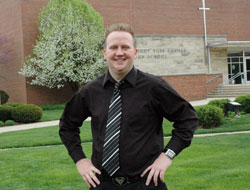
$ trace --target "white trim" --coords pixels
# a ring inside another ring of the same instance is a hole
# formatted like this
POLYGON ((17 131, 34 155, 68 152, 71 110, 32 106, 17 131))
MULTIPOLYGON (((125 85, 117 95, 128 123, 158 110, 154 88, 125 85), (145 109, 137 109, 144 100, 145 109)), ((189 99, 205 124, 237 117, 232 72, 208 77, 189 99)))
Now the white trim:
POLYGON ((250 80, 247 80, 247 65, 246 60, 250 60, 250 56, 245 56, 245 52, 243 50, 243 62, 244 72, 245 78, 244 76, 245 80, 245 83, 249 84, 250 82, 250 80))

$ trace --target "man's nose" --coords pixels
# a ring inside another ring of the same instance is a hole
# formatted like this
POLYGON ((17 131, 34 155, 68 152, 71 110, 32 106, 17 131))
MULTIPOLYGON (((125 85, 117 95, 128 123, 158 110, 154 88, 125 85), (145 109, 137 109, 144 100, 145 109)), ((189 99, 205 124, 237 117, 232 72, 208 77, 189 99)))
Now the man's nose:
POLYGON ((123 55, 124 53, 125 52, 121 49, 123 48, 118 48, 116 52, 116 55, 123 55))

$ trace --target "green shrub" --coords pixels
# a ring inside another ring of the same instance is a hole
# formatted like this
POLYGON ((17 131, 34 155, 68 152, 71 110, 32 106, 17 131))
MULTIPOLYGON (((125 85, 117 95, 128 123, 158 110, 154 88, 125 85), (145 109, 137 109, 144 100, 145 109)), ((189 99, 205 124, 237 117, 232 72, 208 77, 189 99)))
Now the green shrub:
POLYGON ((222 109, 224 109, 224 105, 230 102, 230 100, 228 99, 217 99, 209 101, 208 105, 212 105, 218 107, 222 109))
POLYGON ((11 119, 11 112, 13 108, 9 106, 1 106, 0 109, 0 121, 5 121, 11 119))
POLYGON ((199 125, 200 127, 208 129, 209 128, 214 128, 219 126, 223 117, 223 111, 222 109, 215 106, 209 105, 205 105, 203 106, 199 106, 195 107, 195 109, 197 113, 199 121, 199 125))
POLYGON ((8 101, 9 97, 7 93, 5 91, 1 90, 0 91, 0 105, 6 103, 8 101))
POLYGON ((27 123, 38 121, 41 119, 43 111, 42 110, 39 106, 34 105, 30 104, 24 104, 26 105, 21 105, 14 108, 13 107, 12 114, 13 115, 11 115, 14 120, 14 121, 18 122, 27 123))
POLYGON ((10 126, 14 125, 16 123, 12 120, 7 120, 6 122, 5 120, 5 125, 10 126))
POLYGON ((244 95, 242 96, 238 96, 235 100, 235 102, 237 102, 241 104, 241 111, 244 111, 246 113, 250 113, 250 95, 244 95))
POLYGON ((4 122, 2 121, 0 121, 0 127, 4 125, 4 122))
POLYGON ((6 103, 1 106, 7 106, 16 107, 22 105, 26 105, 24 103, 18 102, 8 102, 10 103, 6 103))
POLYGON ((64 109, 66 104, 46 104, 48 105, 39 106, 44 110, 59 110, 57 109, 63 110, 64 109))

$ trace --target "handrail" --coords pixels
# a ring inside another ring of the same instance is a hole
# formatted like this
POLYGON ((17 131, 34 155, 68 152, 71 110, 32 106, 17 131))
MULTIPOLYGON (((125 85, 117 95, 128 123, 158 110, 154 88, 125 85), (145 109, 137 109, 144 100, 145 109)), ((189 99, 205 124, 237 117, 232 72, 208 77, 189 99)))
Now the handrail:
POLYGON ((223 87, 222 88, 223 84, 224 83, 221 83, 218 85, 217 92, 222 95, 224 94, 223 87))
POLYGON ((235 79, 240 76, 244 75, 244 73, 243 72, 239 72, 233 76, 229 79, 229 83, 230 83, 235 79))
POLYGON ((216 79, 223 76, 219 75, 218 75, 208 80, 206 83, 207 84, 216 79))
MULTIPOLYGON (((222 75, 221 74, 217 74, 217 75, 207 81, 206 84, 207 85, 211 82, 220 77, 222 77, 222 75)), ((222 83, 218 84, 218 87, 219 87, 223 85, 223 81, 222 83)), ((223 94, 223 91, 220 93, 223 94)), ((218 90, 218 88, 216 89, 218 90)))

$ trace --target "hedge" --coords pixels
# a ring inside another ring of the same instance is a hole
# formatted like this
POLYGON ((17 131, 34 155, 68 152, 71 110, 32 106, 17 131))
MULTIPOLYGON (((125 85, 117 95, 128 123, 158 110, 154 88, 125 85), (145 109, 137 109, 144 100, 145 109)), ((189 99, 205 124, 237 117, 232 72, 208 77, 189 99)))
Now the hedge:
POLYGON ((0 121, 0 127, 4 125, 4 122, 2 121, 0 121))
POLYGON ((228 99, 217 99, 209 101, 208 105, 212 105, 218 107, 222 109, 224 109, 225 104, 229 103, 231 101, 228 99))
POLYGON ((241 95, 243 96, 238 96, 235 100, 235 102, 237 102, 241 104, 241 111, 244 111, 246 113, 250 113, 250 95, 241 95))
POLYGON ((195 109, 197 113, 199 121, 199 126, 202 128, 206 128, 206 129, 210 128, 214 128, 219 126, 222 120, 224 115, 223 116, 223 111, 222 109, 215 106, 209 105, 202 105, 204 106, 199 106, 195 107, 195 109))
POLYGON ((44 110, 59 110, 57 109, 62 110, 64 109, 66 104, 45 104, 47 105, 39 106, 44 110))
POLYGON ((0 121, 4 121, 12 119, 11 116, 11 112, 13 108, 9 106, 1 106, 0 109, 0 121))
POLYGON ((14 107, 11 113, 12 118, 17 122, 27 123, 39 121, 41 119, 43 111, 42 110, 40 107, 32 104, 26 104, 22 105, 19 106, 15 107, 14 107))
POLYGON ((10 126, 14 125, 16 123, 12 120, 7 120, 6 122, 5 120, 5 125, 10 126))
POLYGON ((0 105, 6 103, 8 101, 9 97, 9 96, 5 91, 1 90, 0 91, 0 105))
POLYGON ((8 102, 10 103, 6 103, 1 106, 7 106, 14 107, 12 108, 22 105, 26 105, 24 103, 18 102, 8 102))

